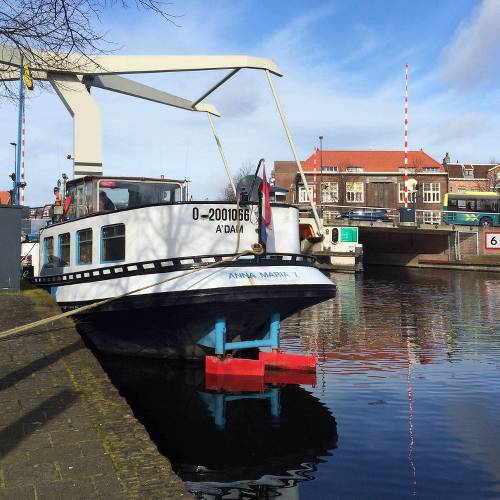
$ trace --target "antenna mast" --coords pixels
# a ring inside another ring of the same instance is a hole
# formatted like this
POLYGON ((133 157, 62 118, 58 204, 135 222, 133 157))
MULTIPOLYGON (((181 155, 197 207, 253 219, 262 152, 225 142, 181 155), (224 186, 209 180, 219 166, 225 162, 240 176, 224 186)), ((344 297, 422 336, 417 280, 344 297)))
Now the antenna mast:
POLYGON ((406 64, 405 71, 405 101, 404 124, 404 207, 408 209, 408 64, 406 64))

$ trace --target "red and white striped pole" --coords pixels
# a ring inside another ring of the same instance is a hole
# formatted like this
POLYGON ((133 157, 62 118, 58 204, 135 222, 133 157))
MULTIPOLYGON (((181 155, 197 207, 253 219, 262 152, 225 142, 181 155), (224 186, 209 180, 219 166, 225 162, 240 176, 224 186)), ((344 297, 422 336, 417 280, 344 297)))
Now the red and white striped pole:
POLYGON ((408 64, 406 64, 405 79, 405 107, 404 130, 404 207, 408 209, 408 64))
POLYGON ((22 107, 22 115, 21 148, 21 181, 22 185, 20 193, 20 205, 24 207, 25 196, 24 198, 25 187, 24 189, 25 177, 25 89, 23 84, 22 107))

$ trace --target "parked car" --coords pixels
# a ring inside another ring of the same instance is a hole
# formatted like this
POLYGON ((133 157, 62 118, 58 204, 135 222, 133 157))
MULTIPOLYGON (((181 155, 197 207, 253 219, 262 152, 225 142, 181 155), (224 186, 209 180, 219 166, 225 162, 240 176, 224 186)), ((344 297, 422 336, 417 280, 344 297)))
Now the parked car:
POLYGON ((347 219, 354 220, 379 221, 389 221, 390 219, 388 215, 387 210, 383 209, 353 209, 346 212, 341 213, 337 218, 347 219))

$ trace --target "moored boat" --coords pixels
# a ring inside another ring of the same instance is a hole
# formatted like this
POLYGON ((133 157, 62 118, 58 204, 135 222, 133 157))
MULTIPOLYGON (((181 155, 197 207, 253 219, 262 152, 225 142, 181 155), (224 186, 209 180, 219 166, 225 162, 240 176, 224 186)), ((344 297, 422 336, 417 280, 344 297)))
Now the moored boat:
POLYGON ((98 348, 114 353, 181 358, 198 358, 209 350, 199 343, 219 317, 225 318, 228 341, 243 341, 265 336, 263 326, 274 313, 283 319, 297 311, 334 296, 335 286, 313 266, 313 258, 300 254, 298 211, 294 206, 273 204, 271 208, 273 224, 268 232, 266 253, 237 256, 258 242, 258 203, 187 202, 184 181, 157 179, 103 177, 93 176, 68 181, 66 198, 72 200, 62 221, 48 226, 41 231, 40 276, 33 279, 36 284, 49 290, 64 311, 138 290, 78 316, 79 324, 98 348))

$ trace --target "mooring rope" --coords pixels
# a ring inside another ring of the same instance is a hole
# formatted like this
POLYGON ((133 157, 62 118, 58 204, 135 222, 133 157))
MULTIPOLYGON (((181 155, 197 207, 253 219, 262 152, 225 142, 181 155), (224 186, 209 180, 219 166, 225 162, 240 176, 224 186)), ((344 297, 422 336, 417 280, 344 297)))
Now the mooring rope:
POLYGON ((152 284, 150 284, 114 297, 112 297, 88 304, 69 311, 52 316, 7 330, 0 333, 0 341, 9 337, 58 320, 86 311, 90 310, 105 304, 145 290, 194 273, 198 271, 219 266, 225 262, 229 262, 234 261, 243 256, 250 255, 259 255, 263 253, 262 247, 257 244, 253 244, 251 250, 244 251, 236 254, 231 258, 224 261, 219 261, 194 268, 183 273, 152 284))

